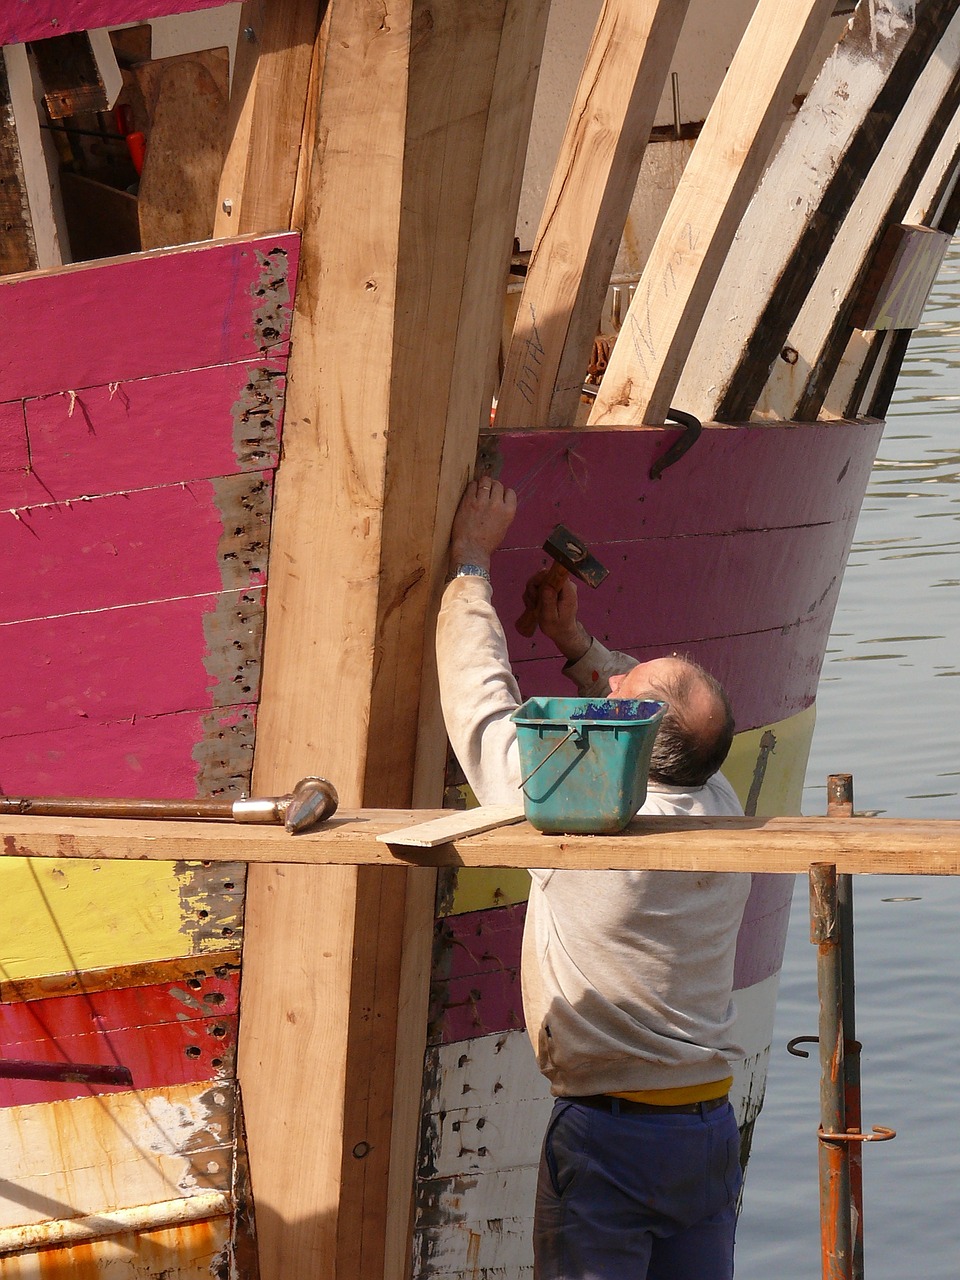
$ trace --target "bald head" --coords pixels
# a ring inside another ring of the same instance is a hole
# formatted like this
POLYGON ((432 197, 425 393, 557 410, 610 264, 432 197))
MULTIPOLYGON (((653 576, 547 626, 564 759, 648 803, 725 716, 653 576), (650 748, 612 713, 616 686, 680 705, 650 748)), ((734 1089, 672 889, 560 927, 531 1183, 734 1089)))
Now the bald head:
POLYGON ((668 707, 655 740, 649 774, 653 780, 671 785, 701 786, 721 767, 729 751, 734 731, 734 719, 727 695, 718 681, 700 666, 688 659, 672 656, 639 664, 624 675, 610 677, 611 696, 623 698, 653 697, 667 703, 668 707))

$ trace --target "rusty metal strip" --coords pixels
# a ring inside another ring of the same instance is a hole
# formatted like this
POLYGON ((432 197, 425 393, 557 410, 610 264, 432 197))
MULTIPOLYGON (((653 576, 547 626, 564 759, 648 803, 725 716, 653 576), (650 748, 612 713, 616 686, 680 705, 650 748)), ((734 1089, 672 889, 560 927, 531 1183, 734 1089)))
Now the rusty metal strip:
POLYGON ((57 1219, 20 1226, 0 1228, 0 1256, 14 1254, 37 1248, 94 1241, 133 1231, 155 1231, 228 1215, 231 1211, 231 1200, 228 1194, 218 1191, 207 1191, 192 1197, 111 1210, 108 1214, 65 1219, 57 1219))

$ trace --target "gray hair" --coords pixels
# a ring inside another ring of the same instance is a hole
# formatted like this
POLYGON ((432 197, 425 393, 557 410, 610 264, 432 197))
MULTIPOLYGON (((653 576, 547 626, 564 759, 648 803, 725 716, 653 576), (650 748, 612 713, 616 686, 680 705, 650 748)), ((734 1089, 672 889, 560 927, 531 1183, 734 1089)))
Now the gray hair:
POLYGON ((720 769, 726 758, 732 742, 735 724, 730 701, 721 684, 706 670, 685 657, 676 673, 651 684, 652 691, 669 704, 655 739, 651 759, 650 776, 653 781, 671 785, 698 787, 703 785, 720 769), (689 707, 691 694, 697 685, 704 686, 714 699, 719 715, 719 723, 705 734, 701 727, 690 724, 689 707))

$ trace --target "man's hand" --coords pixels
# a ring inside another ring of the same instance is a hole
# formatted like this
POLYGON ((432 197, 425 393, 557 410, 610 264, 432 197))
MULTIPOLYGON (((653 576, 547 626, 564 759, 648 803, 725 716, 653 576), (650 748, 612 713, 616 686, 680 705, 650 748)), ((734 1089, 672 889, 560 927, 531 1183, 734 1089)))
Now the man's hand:
POLYGON ((474 564, 489 570, 491 553, 499 547, 516 514, 517 498, 513 490, 506 488, 498 481, 482 476, 479 481, 471 481, 464 492, 453 522, 450 551, 450 566, 454 571, 459 564, 474 564))
POLYGON ((586 653, 591 643, 591 636, 577 619, 578 595, 575 579, 568 577, 558 591, 545 582, 550 569, 542 569, 529 580, 524 591, 524 605, 536 610, 538 626, 542 633, 550 639, 569 662, 575 662, 586 653))

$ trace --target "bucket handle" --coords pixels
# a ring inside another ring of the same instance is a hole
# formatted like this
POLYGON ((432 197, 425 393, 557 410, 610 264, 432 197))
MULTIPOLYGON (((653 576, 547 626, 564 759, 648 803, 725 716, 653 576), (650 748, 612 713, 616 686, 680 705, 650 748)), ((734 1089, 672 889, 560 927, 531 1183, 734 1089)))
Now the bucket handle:
POLYGON ((534 775, 550 758, 553 754, 568 742, 571 737, 578 733, 577 727, 570 727, 567 733, 538 763, 531 771, 518 785, 520 789, 524 788, 526 784, 534 775))

